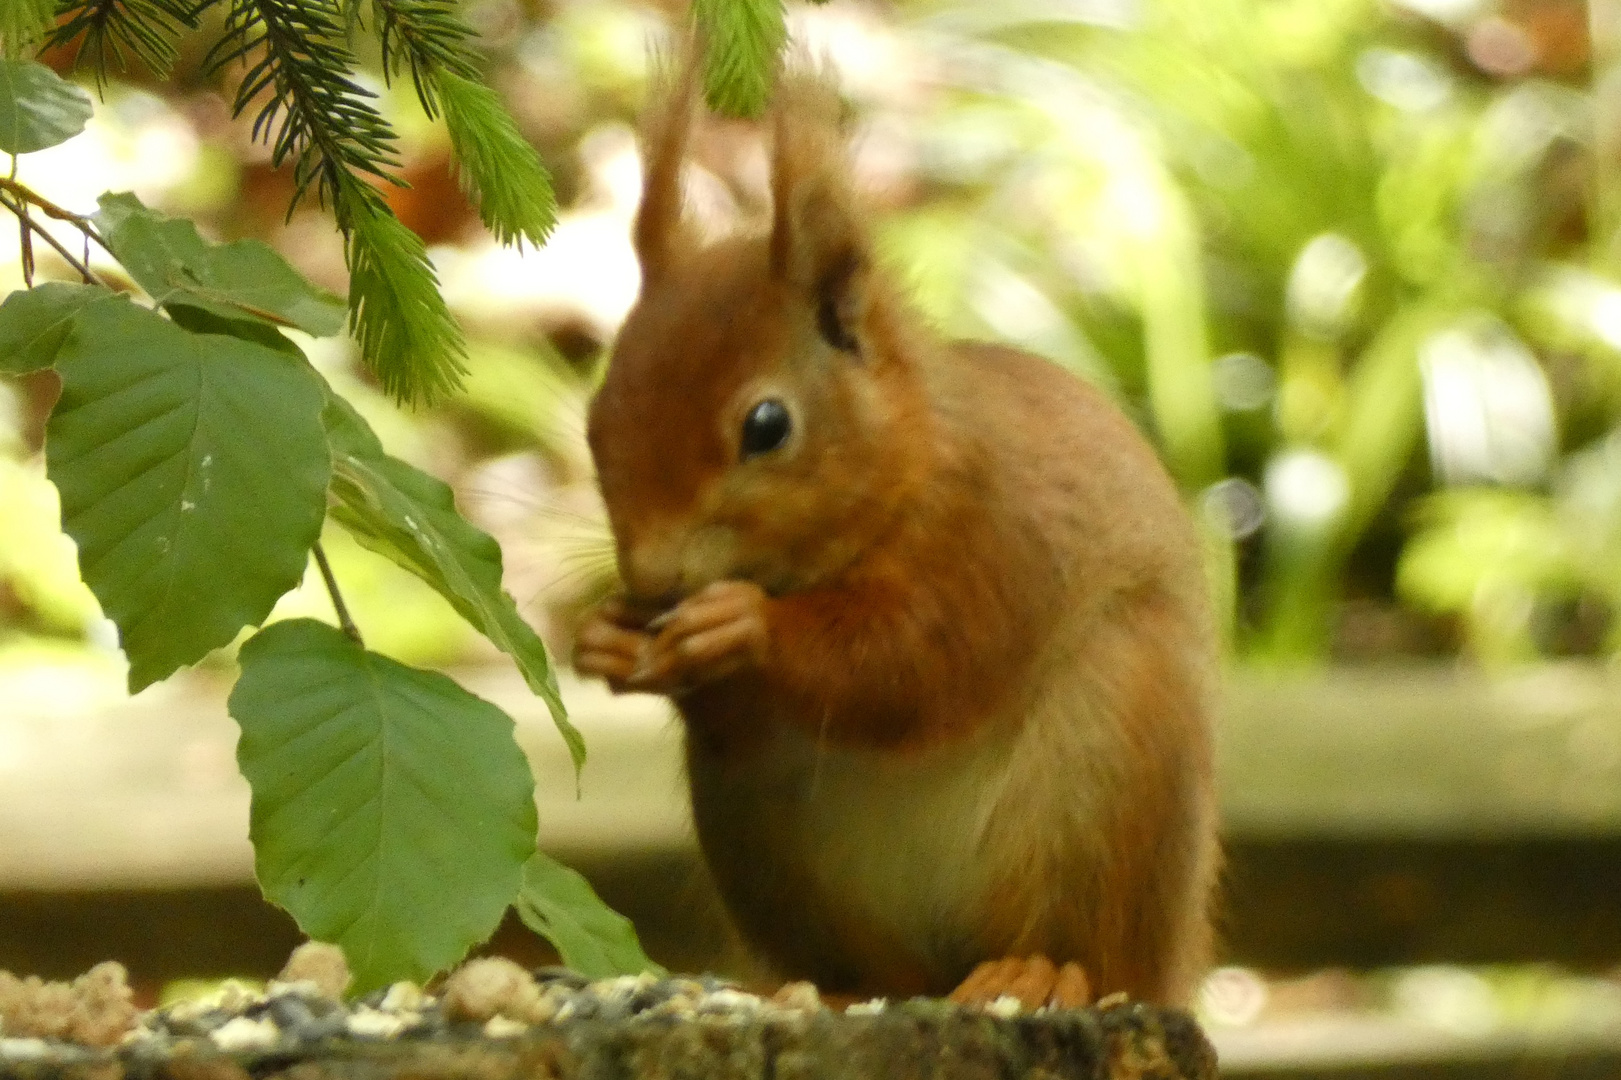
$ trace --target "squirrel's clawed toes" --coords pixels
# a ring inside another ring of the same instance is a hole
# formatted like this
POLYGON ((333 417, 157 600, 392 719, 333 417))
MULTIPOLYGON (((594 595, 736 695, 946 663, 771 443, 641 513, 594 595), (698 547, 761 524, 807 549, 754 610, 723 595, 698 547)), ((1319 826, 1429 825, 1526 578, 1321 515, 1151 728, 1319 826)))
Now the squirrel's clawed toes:
POLYGON ((1037 1008, 1048 1005, 1066 1008, 1080 1008, 1092 1003, 1092 994, 1088 976, 1078 964, 1069 961, 1059 968, 1043 955, 1005 959, 983 962, 950 994, 950 1000, 961 1005, 984 1006, 1002 997, 1015 997, 1027 1008, 1037 1008))

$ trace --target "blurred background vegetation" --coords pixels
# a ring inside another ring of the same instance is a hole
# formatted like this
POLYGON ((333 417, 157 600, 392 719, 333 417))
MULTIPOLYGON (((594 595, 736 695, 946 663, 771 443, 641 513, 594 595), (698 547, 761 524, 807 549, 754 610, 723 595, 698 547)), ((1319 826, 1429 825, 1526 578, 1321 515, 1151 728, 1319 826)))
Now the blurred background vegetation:
MULTIPOLYGON (((855 170, 879 212, 884 256, 946 331, 1022 344, 1108 389, 1151 435, 1206 526, 1212 575, 1236 657, 1264 665, 1460 654, 1492 665, 1567 654, 1610 658, 1621 642, 1621 0, 914 0, 884 4, 790 5, 792 32, 836 66, 852 104, 855 170)), ((344 343, 306 345, 399 455, 451 481, 467 514, 503 542, 510 590, 559 647, 580 610, 611 587, 612 561, 583 443, 583 405, 637 283, 626 231, 640 189, 632 126, 646 85, 648 47, 680 14, 681 4, 600 0, 468 0, 498 87, 555 176, 564 214, 547 248, 520 252, 498 247, 456 188, 444 128, 423 118, 410 94, 371 81, 403 138, 409 188, 387 193, 396 212, 429 243, 450 304, 467 326, 472 350, 468 393, 434 409, 402 414, 369 388, 344 343)), ((91 210, 101 190, 125 188, 223 238, 264 237, 318 282, 343 291, 342 244, 329 219, 308 205, 284 220, 293 182, 228 114, 231 86, 202 78, 197 54, 166 84, 130 70, 114 81, 85 136, 21 161, 20 179, 70 209, 91 210)), ((0 383, 0 666, 87 655, 115 666, 115 641, 76 574, 38 451, 56 380, 50 372, 0 383)), ((476 660, 480 642, 427 587, 333 534, 327 546, 372 646, 418 664, 476 660)), ((697 141, 690 193, 696 215, 718 228, 763 210, 765 162, 748 124, 712 123, 697 141)), ((14 236, 0 237, 0 292, 20 286, 14 236)), ((282 610, 325 611, 318 587, 289 596, 282 610)))

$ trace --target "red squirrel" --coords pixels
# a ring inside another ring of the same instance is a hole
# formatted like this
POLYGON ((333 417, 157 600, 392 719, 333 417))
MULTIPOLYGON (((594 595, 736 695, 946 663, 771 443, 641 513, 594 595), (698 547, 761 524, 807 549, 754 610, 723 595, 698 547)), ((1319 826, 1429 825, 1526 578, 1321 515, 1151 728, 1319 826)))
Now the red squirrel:
POLYGON ((645 189, 633 229, 643 280, 590 409, 587 431, 626 589, 581 626, 574 666, 616 689, 670 695, 682 718, 697 839, 744 941, 779 975, 859 995, 947 994, 982 1003, 1003 994, 1073 1005, 1119 991, 1149 1002, 1186 1004, 1207 962, 1217 849, 1211 771, 1214 649, 1197 533, 1154 451, 1103 394, 1048 361, 1006 347, 940 340, 883 274, 847 172, 836 91, 815 71, 780 75, 770 116, 772 218, 765 232, 704 243, 683 216, 680 175, 697 109, 690 63, 656 91, 644 131, 645 189))

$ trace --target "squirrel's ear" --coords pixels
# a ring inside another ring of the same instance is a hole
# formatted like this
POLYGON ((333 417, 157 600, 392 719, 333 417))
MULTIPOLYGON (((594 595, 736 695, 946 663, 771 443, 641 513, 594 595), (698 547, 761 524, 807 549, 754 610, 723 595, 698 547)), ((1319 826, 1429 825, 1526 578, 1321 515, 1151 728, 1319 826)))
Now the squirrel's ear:
POLYGON ((642 132, 643 192, 633 227, 633 242, 645 281, 659 276, 668 265, 673 251, 679 243, 683 228, 681 173, 694 113, 698 47, 690 40, 679 53, 663 55, 656 62, 656 71, 650 85, 642 132))
POLYGON ((784 74, 775 94, 772 169, 773 219, 770 250, 772 272, 814 303, 818 328, 829 345, 842 351, 859 352, 859 332, 868 308, 870 245, 849 184, 839 120, 840 102, 832 85, 812 71, 784 74))

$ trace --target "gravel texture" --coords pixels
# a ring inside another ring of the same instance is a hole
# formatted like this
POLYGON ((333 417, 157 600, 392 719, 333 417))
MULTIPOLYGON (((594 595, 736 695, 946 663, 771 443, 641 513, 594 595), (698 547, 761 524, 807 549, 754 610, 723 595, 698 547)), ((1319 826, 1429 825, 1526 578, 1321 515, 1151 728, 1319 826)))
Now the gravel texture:
POLYGON ((933 1000, 861 1003, 840 1012, 825 1008, 810 984, 791 984, 768 1000, 719 979, 645 976, 589 981, 563 968, 523 969, 506 960, 474 960, 450 975, 431 994, 407 982, 345 1002, 340 998, 347 972, 308 945, 263 992, 227 982, 210 995, 140 1014, 130 1007, 118 965, 101 965, 72 985, 0 976, 0 1080, 328 1080, 599 1080, 906 1078, 1042 1077, 1087 1080, 1215 1080, 1215 1056, 1195 1023, 1183 1013, 1118 1000, 1081 1010, 1026 1010, 1009 998, 980 1011, 933 1000))

